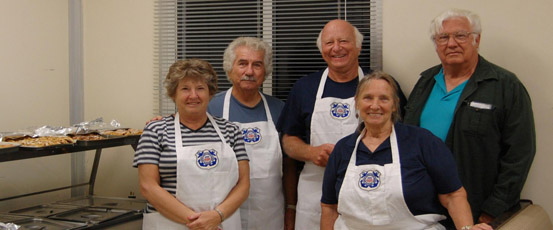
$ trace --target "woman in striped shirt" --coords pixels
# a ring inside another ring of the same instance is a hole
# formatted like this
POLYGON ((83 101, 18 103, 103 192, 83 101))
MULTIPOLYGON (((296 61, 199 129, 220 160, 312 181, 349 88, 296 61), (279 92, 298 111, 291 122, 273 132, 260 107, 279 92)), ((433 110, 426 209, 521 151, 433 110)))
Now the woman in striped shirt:
POLYGON ((239 212, 235 212, 248 196, 249 190, 249 164, 241 132, 237 126, 221 118, 215 118, 207 113, 208 102, 217 90, 217 80, 216 73, 208 62, 197 59, 176 61, 170 68, 165 81, 168 96, 176 103, 177 111, 176 115, 167 116, 160 120, 149 123, 145 128, 136 150, 133 166, 138 168, 140 188, 142 194, 148 201, 142 229, 240 229, 240 219, 239 212))

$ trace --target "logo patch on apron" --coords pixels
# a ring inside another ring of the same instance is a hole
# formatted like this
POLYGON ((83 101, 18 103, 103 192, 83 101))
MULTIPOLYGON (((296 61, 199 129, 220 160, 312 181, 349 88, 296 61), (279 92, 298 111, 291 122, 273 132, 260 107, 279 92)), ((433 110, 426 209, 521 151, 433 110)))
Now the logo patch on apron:
POLYGON ((244 141, 247 144, 256 144, 260 142, 262 138, 261 136, 260 129, 256 127, 252 127, 254 128, 248 128, 242 129, 242 130, 244 141))
POLYGON ((360 174, 359 185, 361 189, 366 190, 368 191, 373 190, 378 188, 380 184, 380 179, 381 173, 377 170, 365 170, 360 174))
POLYGON ((332 117, 336 119, 344 119, 348 118, 351 112, 350 109, 350 105, 347 103, 346 103, 335 102, 330 105, 331 109, 330 112, 332 117))
POLYGON ((196 163, 199 168, 204 169, 209 169, 213 168, 217 166, 219 161, 217 154, 217 152, 213 149, 207 149, 205 150, 201 150, 196 153, 196 163))

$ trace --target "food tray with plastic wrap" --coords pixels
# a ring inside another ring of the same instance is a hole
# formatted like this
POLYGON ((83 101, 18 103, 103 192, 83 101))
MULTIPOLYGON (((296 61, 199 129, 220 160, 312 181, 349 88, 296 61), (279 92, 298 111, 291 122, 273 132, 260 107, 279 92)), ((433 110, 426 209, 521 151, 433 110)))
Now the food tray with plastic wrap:
POLYGON ((19 149, 20 144, 19 143, 7 142, 0 142, 0 154, 5 153, 10 153, 17 152, 19 149))
POLYGON ((67 136, 42 136, 38 137, 24 136, 8 136, 3 138, 3 141, 11 143, 15 143, 19 144, 21 149, 34 150, 42 150, 49 149, 66 147, 73 146, 76 141, 67 136))
POLYGON ((96 133, 91 133, 87 134, 67 135, 76 141, 75 145, 77 146, 94 147, 102 147, 112 145, 121 145, 125 144, 124 136, 109 136, 96 133))
POLYGON ((135 136, 139 136, 141 135, 143 131, 142 129, 124 128, 117 128, 119 129, 110 130, 106 130, 100 131, 100 134, 104 135, 108 137, 120 137, 135 136))
POLYGON ((100 134, 105 135, 109 137, 121 137, 134 136, 138 136, 142 135, 142 129, 121 128, 120 128, 119 129, 107 130, 100 131, 100 134))

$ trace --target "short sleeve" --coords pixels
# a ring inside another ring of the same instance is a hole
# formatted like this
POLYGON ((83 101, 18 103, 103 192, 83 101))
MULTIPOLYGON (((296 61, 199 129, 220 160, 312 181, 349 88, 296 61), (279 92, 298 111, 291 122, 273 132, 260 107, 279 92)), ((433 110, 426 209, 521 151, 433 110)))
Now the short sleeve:
POLYGON ((321 202, 327 204, 338 204, 337 192, 335 188, 337 180, 337 155, 335 152, 336 148, 331 154, 327 163, 324 173, 322 189, 322 193, 321 202))
POLYGON ((303 100, 300 93, 301 82, 297 82, 292 89, 287 99, 280 115, 277 125, 277 129, 280 133, 295 136, 305 136, 305 131, 308 130, 305 126, 304 121, 301 115, 302 108, 301 103, 303 100))
POLYGON ((421 137, 424 142, 422 145, 422 155, 429 174, 433 182, 437 192, 440 194, 445 194, 453 192, 462 187, 462 184, 459 178, 456 164, 452 153, 440 139, 428 131, 423 129, 424 133, 421 137))
POLYGON ((230 142, 233 143, 231 146, 236 155, 237 161, 245 160, 249 160, 246 150, 242 132, 241 131, 238 127, 238 126, 230 122, 225 120, 226 126, 230 128, 230 134, 228 138, 233 140, 230 142))
POLYGON ((135 152, 133 163, 133 167, 138 167, 139 164, 152 164, 159 165, 160 158, 162 149, 161 145, 162 133, 165 126, 165 119, 161 119, 163 120, 155 121, 150 123, 145 127, 141 136, 138 143, 137 148, 135 152))

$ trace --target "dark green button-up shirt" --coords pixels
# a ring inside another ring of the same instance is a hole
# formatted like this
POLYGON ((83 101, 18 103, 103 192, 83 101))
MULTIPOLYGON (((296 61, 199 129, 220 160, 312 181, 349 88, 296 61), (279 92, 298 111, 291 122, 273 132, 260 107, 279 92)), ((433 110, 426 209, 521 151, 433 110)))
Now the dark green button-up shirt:
MULTIPOLYGON (((516 75, 490 62, 480 56, 474 73, 470 78, 457 103, 453 120, 445 142, 452 152, 457 163, 460 178, 467 191, 469 201, 475 221, 483 212, 496 217, 519 202, 520 195, 536 151, 534 122, 531 101, 525 88, 516 75)), ((439 65, 422 72, 408 100, 404 122, 408 124, 419 125, 421 112, 435 83, 434 77, 443 66, 439 65)))

